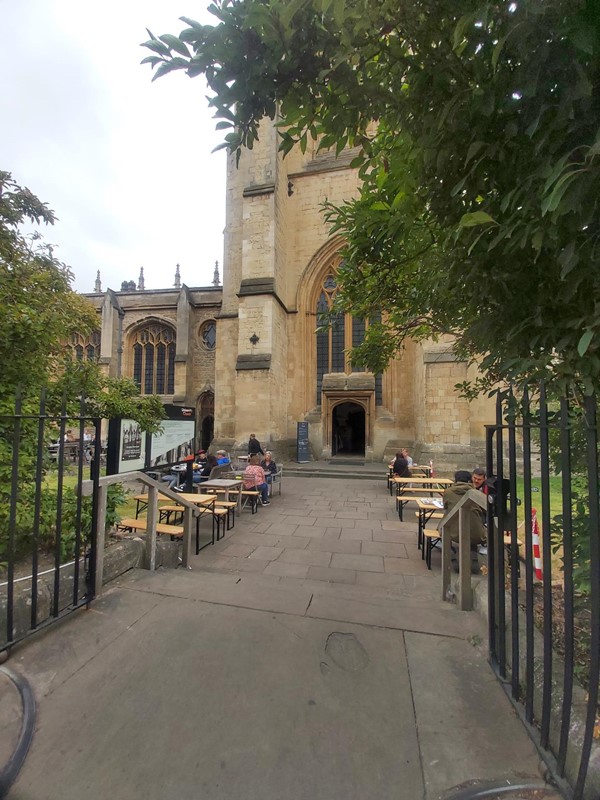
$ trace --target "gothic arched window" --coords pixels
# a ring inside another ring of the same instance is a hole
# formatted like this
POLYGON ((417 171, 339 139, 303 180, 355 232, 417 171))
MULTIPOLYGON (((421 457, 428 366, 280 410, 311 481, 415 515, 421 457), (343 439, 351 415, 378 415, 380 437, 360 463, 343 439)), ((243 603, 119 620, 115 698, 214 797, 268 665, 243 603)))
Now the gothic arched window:
POLYGON ((77 333, 72 334, 71 339, 71 349, 75 359, 81 361, 85 360, 94 361, 98 361, 100 354, 100 333, 96 331, 88 336, 83 336, 77 333))
POLYGON ((175 360, 175 331, 169 326, 153 323, 140 328, 132 336, 133 362, 133 378, 139 389, 141 394, 156 394, 163 395, 174 394, 175 360))
MULTIPOLYGON (((316 338, 317 372, 317 404, 321 404, 321 397, 323 377, 326 373, 344 372, 348 374, 354 372, 363 371, 363 367, 353 367, 350 356, 350 350, 363 342, 368 323, 363 319, 355 317, 348 313, 332 313, 337 287, 335 276, 329 272, 322 283, 316 306, 317 328, 316 338)), ((376 405, 382 405, 381 374, 376 379, 376 405)))

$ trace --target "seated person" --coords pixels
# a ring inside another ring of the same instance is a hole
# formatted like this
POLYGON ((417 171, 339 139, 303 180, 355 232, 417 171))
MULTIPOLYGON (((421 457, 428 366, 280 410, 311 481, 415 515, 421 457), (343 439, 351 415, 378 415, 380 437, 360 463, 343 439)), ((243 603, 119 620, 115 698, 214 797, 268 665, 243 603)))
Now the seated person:
POLYGON ((402 450, 396 453, 396 457, 393 464, 393 471, 394 475, 404 478, 411 478, 411 473, 409 467, 408 461, 403 454, 402 450))
POLYGON ((226 464, 230 464, 230 460, 225 450, 220 449, 216 451, 217 464, 220 465, 226 464))
POLYGON ((200 464, 206 464, 207 458, 207 454, 205 450, 201 449, 196 453, 195 460, 196 462, 200 464))
POLYGON ((472 473, 471 480, 473 487, 477 490, 481 491, 485 494, 488 494, 488 488, 486 484, 486 471, 480 468, 475 468, 472 473))
POLYGON ((248 465, 244 472, 244 490, 250 490, 257 489, 260 493, 260 502, 264 505, 270 505, 268 497, 269 490, 264 471, 259 462, 258 454, 250 456, 248 465))
POLYGON ((167 484, 166 488, 171 489, 177 489, 179 485, 180 476, 185 476, 185 473, 170 473, 163 474, 160 478, 161 482, 166 482, 167 484))
POLYGON ((277 471, 277 467, 276 463, 272 459, 272 455, 271 451, 266 451, 265 456, 261 463, 261 466, 264 470, 267 483, 272 483, 273 477, 277 471))
POLYGON ((218 465, 218 461, 215 455, 208 455, 205 463, 196 465, 199 469, 194 470, 193 483, 196 484, 208 481, 213 468, 218 465))
POLYGON ((408 467, 413 466, 413 460, 410 456, 407 448, 403 448, 402 447, 401 452, 403 456, 407 461, 408 463, 408 467))
MULTIPOLYGON (((466 493, 474 488, 471 479, 471 472, 460 470, 455 473, 454 478, 455 482, 444 491, 443 497, 445 510, 449 511, 459 502, 466 493)), ((480 509, 473 506, 469 511, 470 527, 471 571, 475 573, 479 572, 478 553, 477 548, 485 538, 485 529, 482 521, 480 509)), ((453 542, 458 542, 459 536, 459 520, 457 514, 445 526, 453 542)), ((452 563, 455 570, 458 571, 458 562, 456 558, 456 548, 453 547, 452 563)))

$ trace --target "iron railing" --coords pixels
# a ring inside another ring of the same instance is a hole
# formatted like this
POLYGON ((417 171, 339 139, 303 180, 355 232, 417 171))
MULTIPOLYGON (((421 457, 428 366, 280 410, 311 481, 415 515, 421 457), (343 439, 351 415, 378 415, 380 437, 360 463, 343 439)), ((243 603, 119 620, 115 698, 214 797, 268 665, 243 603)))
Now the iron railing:
POLYGON ((75 411, 64 402, 58 413, 48 413, 45 394, 35 403, 17 393, 12 413, 0 415, 0 469, 8 479, 0 481, 0 652, 7 649, 30 634, 91 601, 94 596, 94 576, 96 561, 96 520, 101 453, 100 420, 87 416, 83 398, 75 411), (94 487, 90 497, 85 499, 79 490, 84 478, 90 477, 94 487), (68 441, 68 431, 72 431, 74 441, 68 441))
POLYGON ((565 778, 575 800, 598 796, 597 775, 587 774, 598 728, 598 686, 600 674, 600 528, 597 409, 597 398, 572 396, 549 402, 543 385, 533 398, 526 392, 518 399, 511 393, 498 397, 495 425, 487 426, 487 475, 495 477, 488 500, 489 644, 491 663, 557 774, 565 778), (535 509, 540 512, 541 575, 536 576, 534 559, 535 509), (502 532, 510 534, 510 544, 506 548, 502 532))

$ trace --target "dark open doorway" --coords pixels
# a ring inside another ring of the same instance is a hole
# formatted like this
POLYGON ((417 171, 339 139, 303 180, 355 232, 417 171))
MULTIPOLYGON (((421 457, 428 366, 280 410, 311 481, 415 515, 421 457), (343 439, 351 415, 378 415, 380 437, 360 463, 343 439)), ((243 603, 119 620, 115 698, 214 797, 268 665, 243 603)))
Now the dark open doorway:
POLYGON ((214 394, 211 392, 206 392, 199 398, 198 409, 198 415, 199 429, 198 433, 200 440, 201 449, 208 450, 213 439, 214 435, 214 394))
POLYGON ((332 455, 342 455, 365 456, 365 409, 357 403, 346 402, 335 406, 332 412, 332 455))

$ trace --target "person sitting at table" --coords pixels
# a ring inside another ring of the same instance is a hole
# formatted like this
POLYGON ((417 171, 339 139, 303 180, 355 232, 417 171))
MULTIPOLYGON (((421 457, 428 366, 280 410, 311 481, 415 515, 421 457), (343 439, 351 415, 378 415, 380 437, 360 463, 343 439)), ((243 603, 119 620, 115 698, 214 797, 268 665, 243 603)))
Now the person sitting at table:
POLYGON ((183 491, 179 487, 179 483, 182 477, 185 477, 185 472, 178 471, 176 472, 171 472, 164 474, 160 477, 161 482, 166 482, 167 484, 166 488, 178 491, 183 491))
POLYGON ((259 441, 254 433, 251 433, 249 438, 248 447, 248 456, 261 454, 260 455, 264 456, 264 453, 262 449, 259 441))
MULTIPOLYGON (((459 502, 466 493, 474 488, 471 473, 465 470, 457 470, 454 477, 455 482, 445 489, 443 496, 445 510, 449 511, 459 502)), ((475 574, 479 572, 478 547, 485 538, 485 529, 482 521, 480 509, 474 506, 469 509, 471 564, 471 572, 475 574)), ((452 542, 459 542, 459 522, 458 515, 456 515, 446 523, 445 527, 450 535, 452 542)), ((453 569, 458 572, 457 549, 453 544, 451 558, 453 569)))
POLYGON ((259 462, 258 453, 249 457, 249 462, 244 472, 244 489, 249 490, 257 489, 260 493, 260 501, 263 506, 271 504, 268 498, 269 490, 264 471, 259 462))
POLYGON ((205 465, 207 460, 207 454, 205 450, 201 449, 196 453, 195 458, 195 460, 198 464, 205 465))
POLYGON ((413 460, 410 456, 407 448, 402 448, 400 452, 404 455, 402 456, 407 460, 408 464, 409 467, 413 466, 413 460))
POLYGON ((216 451, 217 465, 223 465, 230 464, 230 460, 225 450, 220 449, 216 451))
POLYGON ((411 473, 409 467, 408 461, 401 450, 396 453, 396 457, 393 463, 393 472, 395 476, 403 478, 411 478, 411 473))
POLYGON ((273 460, 271 451, 266 451, 265 456, 260 465, 264 470, 267 483, 271 484, 273 480, 273 477, 277 471, 277 465, 273 460))
POLYGON ((215 455, 208 455, 205 464, 198 464, 198 469, 194 470, 193 479, 193 483, 197 484, 208 481, 213 468, 218 465, 218 461, 215 455))

